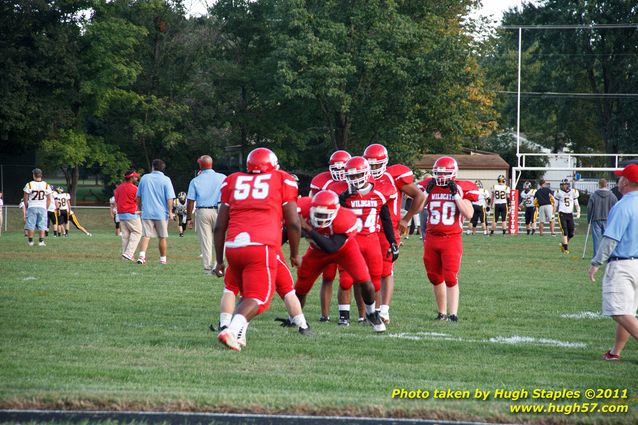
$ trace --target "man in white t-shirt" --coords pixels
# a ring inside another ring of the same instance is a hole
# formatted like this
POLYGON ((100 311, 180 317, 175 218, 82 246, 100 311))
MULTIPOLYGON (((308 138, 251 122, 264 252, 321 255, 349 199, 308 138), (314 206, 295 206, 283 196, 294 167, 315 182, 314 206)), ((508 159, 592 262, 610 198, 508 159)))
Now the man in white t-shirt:
POLYGON ((42 169, 36 168, 32 170, 33 180, 25 185, 23 199, 26 210, 26 221, 25 228, 28 232, 28 246, 34 246, 33 240, 35 229, 39 229, 39 246, 46 246, 44 239, 47 228, 47 210, 53 201, 51 188, 48 183, 42 180, 42 169))

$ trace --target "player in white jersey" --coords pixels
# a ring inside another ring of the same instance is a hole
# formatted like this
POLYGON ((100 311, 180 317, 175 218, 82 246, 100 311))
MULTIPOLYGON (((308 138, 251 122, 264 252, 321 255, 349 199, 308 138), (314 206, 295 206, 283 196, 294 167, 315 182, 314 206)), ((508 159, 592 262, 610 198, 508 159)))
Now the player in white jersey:
POLYGON ((114 223, 115 227, 115 234, 116 236, 120 236, 120 221, 117 214, 117 208, 114 195, 109 199, 110 209, 109 208, 111 219, 114 223))
POLYGON ((568 245, 569 241, 574 235, 574 229, 575 229, 573 213, 576 211, 576 218, 580 218, 580 206, 578 203, 578 193, 575 189, 571 189, 571 185, 568 179, 562 179, 559 190, 555 192, 554 197, 556 201, 554 207, 559 214, 559 222, 562 233, 561 250, 564 254, 569 254, 569 249, 568 245))
POLYGON ((52 190, 49 184, 42 180, 42 169, 36 168, 32 171, 33 177, 33 181, 27 183, 23 189, 23 199, 26 210, 26 219, 25 228, 27 231, 29 247, 34 245, 33 239, 36 228, 39 230, 39 246, 46 246, 44 239, 47 228, 47 209, 52 201, 52 190))
POLYGON ((535 234, 536 228, 536 224, 537 210, 534 202, 536 191, 535 189, 532 189, 532 184, 529 180, 523 184, 523 189, 520 193, 520 201, 519 206, 524 208, 525 213, 525 217, 526 231, 527 235, 535 234))
POLYGON ((66 238, 68 235, 70 216, 69 212, 71 205, 71 199, 70 194, 66 193, 64 188, 61 185, 56 188, 57 195, 56 200, 57 207, 58 225, 58 233, 61 237, 63 234, 66 238))
POLYGON ((491 192, 492 196, 491 205, 494 211, 494 216, 490 235, 493 235, 499 218, 501 219, 502 229, 503 234, 507 234, 507 227, 508 205, 510 193, 510 187, 506 185, 506 180, 504 175, 498 175, 497 184, 494 185, 491 192))
POLYGON ((50 228, 51 229, 52 227, 55 237, 59 236, 58 235, 58 220, 57 197, 57 193, 54 186, 50 185, 52 192, 52 201, 47 209, 47 215, 48 219, 47 230, 44 234, 48 237, 50 228))
POLYGON ((472 217, 470 221, 471 225, 471 230, 467 230, 467 234, 475 234, 477 225, 479 220, 481 221, 484 236, 488 234, 487 228, 486 209, 490 202, 491 197, 490 192, 486 190, 480 180, 476 180, 475 183, 478 189, 475 191, 478 196, 478 200, 471 203, 473 207, 474 212, 472 217))
POLYGON ((178 224, 179 236, 183 237, 188 224, 187 215, 187 196, 186 192, 179 192, 173 203, 174 220, 176 220, 178 224))

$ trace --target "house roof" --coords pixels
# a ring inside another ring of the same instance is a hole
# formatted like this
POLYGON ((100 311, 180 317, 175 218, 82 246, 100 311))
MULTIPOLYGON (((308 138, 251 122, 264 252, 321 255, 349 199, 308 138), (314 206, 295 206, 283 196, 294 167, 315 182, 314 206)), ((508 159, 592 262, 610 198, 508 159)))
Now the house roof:
MULTIPOLYGON (((471 155, 463 154, 457 155, 449 155, 457 161, 460 170, 481 170, 486 169, 501 170, 505 170, 509 169, 509 164, 497 154, 475 154, 471 155)), ((420 169, 431 169, 437 159, 447 155, 438 154, 434 155, 428 154, 415 162, 414 167, 420 169)))

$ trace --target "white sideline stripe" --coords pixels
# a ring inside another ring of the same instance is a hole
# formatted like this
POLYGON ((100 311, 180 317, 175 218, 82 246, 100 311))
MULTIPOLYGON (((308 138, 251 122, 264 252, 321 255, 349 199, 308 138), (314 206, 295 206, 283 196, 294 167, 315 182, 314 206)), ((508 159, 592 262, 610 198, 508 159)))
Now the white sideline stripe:
POLYGON ((602 312, 596 312, 584 311, 582 312, 561 314, 560 316, 561 318, 578 319, 600 319, 607 318, 600 313, 602 312))
POLYGON ((580 342, 572 342, 541 338, 528 337, 515 335, 507 337, 505 336, 498 336, 482 340, 466 339, 461 337, 457 337, 442 333, 428 332, 418 332, 414 333, 399 333, 387 334, 388 337, 412 340, 416 341, 423 340, 439 340, 454 341, 476 343, 492 343, 518 345, 525 344, 549 346, 553 346, 567 348, 586 348, 588 344, 580 342))
POLYGON ((384 423, 397 423, 421 425, 519 425, 519 423, 498 423, 459 421, 410 418, 386 418, 343 416, 326 416, 292 415, 245 414, 229 413, 188 412, 140 411, 97 411, 65 410, 11 409, 0 409, 0 419, 9 414, 20 414, 74 416, 86 416, 94 420, 96 416, 112 417, 129 415, 150 416, 171 416, 176 418, 205 417, 212 420, 217 419, 262 419, 266 420, 279 419, 302 421, 311 421, 315 422, 322 421, 329 423, 341 422, 345 424, 354 423, 358 424, 369 422, 373 424, 384 423))
POLYGON ((26 281, 37 280, 37 277, 31 276, 29 276, 24 278, 21 280, 26 281))

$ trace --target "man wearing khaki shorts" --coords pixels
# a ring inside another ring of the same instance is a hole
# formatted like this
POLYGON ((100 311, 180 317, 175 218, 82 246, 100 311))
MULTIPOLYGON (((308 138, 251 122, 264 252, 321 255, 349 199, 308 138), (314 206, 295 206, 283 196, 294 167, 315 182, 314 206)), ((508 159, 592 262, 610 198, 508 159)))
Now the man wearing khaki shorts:
POLYGON ((621 176, 617 186, 624 197, 610 210, 604 235, 589 270, 589 278, 595 282, 595 275, 599 267, 607 260, 608 263, 603 280, 602 294, 603 314, 612 317, 617 323, 614 347, 602 355, 604 360, 619 360, 621 352, 631 335, 638 341, 638 319, 636 315, 638 308, 638 164, 630 164, 622 170, 614 172, 617 176, 621 176))
POLYGON ((540 179, 540 187, 536 192, 534 196, 534 203, 538 208, 538 214, 537 221, 539 228, 539 235, 544 235, 544 223, 549 222, 550 232, 555 237, 554 226, 554 206, 555 200, 552 191, 544 180, 540 179))
POLYGON ((173 220, 173 214, 172 210, 175 194, 172 183, 170 178, 164 175, 164 171, 166 167, 165 162, 159 159, 155 159, 152 163, 152 172, 143 176, 141 179, 138 187, 137 198, 138 205, 141 211, 142 225, 142 239, 137 264, 145 264, 146 260, 146 250, 149 244, 150 238, 158 238, 159 242, 160 264, 167 264, 167 252, 168 220, 173 220))

